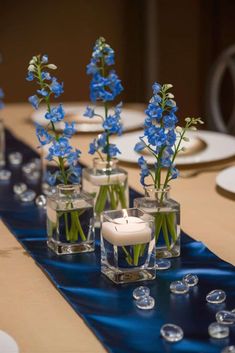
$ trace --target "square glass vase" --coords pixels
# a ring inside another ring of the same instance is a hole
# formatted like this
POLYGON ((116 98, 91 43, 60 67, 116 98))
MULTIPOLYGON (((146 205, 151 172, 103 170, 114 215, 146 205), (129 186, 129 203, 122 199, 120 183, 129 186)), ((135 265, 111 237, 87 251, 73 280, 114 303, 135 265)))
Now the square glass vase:
POLYGON ((149 280, 153 280, 156 276, 155 264, 156 260, 155 249, 154 224, 154 220, 151 216, 136 208, 111 211, 106 211, 101 214, 101 272, 112 281, 117 284, 149 280))
POLYGON ((93 206, 93 198, 89 195, 80 191, 80 185, 58 185, 55 193, 47 197, 47 228, 48 242, 47 240, 48 247, 58 255, 81 253, 94 251, 95 247, 94 215, 93 206))
POLYGON ((155 228, 156 254, 156 258, 172 258, 180 256, 181 250, 180 238, 181 234, 180 223, 180 204, 169 197, 170 186, 157 188, 151 186, 145 187, 145 196, 134 200, 134 206, 149 214, 154 218, 155 228))
POLYGON ((110 210, 114 210, 121 209, 130 207, 129 206, 128 177, 127 172, 124 170, 118 167, 118 160, 114 158, 109 161, 104 161, 98 158, 93 158, 93 168, 84 168, 82 180, 83 190, 91 194, 94 198, 94 205, 96 225, 98 228, 100 225, 100 216, 103 211, 110 210))

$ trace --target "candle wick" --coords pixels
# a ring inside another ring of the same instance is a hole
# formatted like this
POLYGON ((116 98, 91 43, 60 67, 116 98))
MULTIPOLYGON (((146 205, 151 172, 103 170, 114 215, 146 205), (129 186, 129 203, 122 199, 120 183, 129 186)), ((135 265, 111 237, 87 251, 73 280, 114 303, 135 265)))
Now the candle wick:
POLYGON ((115 230, 118 231, 116 226, 115 225, 115 230))

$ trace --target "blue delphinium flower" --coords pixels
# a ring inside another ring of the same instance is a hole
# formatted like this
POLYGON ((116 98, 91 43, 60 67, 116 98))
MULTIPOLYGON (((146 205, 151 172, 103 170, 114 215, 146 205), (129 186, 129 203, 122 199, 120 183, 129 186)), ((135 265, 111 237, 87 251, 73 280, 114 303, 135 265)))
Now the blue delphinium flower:
POLYGON ((48 62, 48 55, 46 54, 44 54, 41 59, 41 61, 43 64, 47 64, 48 62))
POLYGON ((87 117, 91 118, 95 116, 95 113, 94 108, 92 108, 88 106, 86 109, 85 113, 83 114, 86 118, 87 117))
POLYGON ((118 116, 114 115, 109 115, 105 120, 103 124, 103 128, 110 133, 115 134, 121 135, 122 131, 122 126, 120 122, 120 118, 118 116))
POLYGON ((26 78, 27 81, 33 81, 34 80, 34 76, 33 72, 31 72, 29 71, 26 78))
POLYGON ((53 136, 49 134, 47 130, 42 126, 40 124, 36 124, 36 134, 39 141, 41 145, 45 145, 50 143, 53 140, 53 136))
POLYGON ((113 113, 110 113, 108 103, 114 101, 116 97, 120 94, 123 89, 121 82, 114 69, 110 70, 110 66, 114 65, 115 62, 113 49, 107 44, 104 38, 99 38, 95 44, 90 62, 87 66, 87 74, 92 76, 90 87, 90 98, 93 103, 102 102, 104 107, 104 117, 95 113, 95 109, 87 106, 84 116, 91 118, 98 115, 102 120, 102 125, 105 132, 90 144, 89 154, 93 154, 97 152, 106 154, 108 162, 113 157, 120 153, 119 149, 114 145, 109 143, 109 137, 114 134, 121 135, 122 131, 121 117, 122 103, 119 103, 114 109, 113 113))
POLYGON ((28 99, 28 100, 32 105, 35 109, 38 109, 40 101, 37 95, 33 95, 34 96, 30 96, 28 99))
POLYGON ((47 81, 51 80, 51 76, 49 72, 43 71, 41 74, 42 80, 49 80, 47 81))
POLYGON ((64 136, 69 137, 67 138, 71 138, 75 133, 76 132, 75 127, 75 122, 70 123, 66 122, 65 123, 65 127, 63 132, 64 136))
POLYGON ((184 136, 186 131, 198 123, 204 123, 198 118, 185 118, 186 123, 183 129, 176 127, 178 119, 175 113, 178 109, 175 101, 173 100, 174 96, 169 91, 173 86, 169 84, 160 85, 159 83, 154 83, 152 87, 153 89, 153 96, 150 100, 146 112, 146 118, 144 124, 144 136, 141 136, 139 141, 134 148, 137 153, 141 153, 143 149, 147 148, 154 158, 156 158, 156 163, 154 164, 155 172, 153 173, 150 171, 144 157, 140 157, 138 162, 141 168, 140 179, 141 183, 145 186, 145 178, 150 176, 153 180, 154 186, 159 188, 162 184, 161 175, 161 169, 166 167, 167 171, 165 180, 163 184, 165 188, 169 181, 178 177, 179 172, 175 166, 174 161, 178 153, 181 149, 181 141, 187 138, 184 136))
POLYGON ((96 140, 94 140, 94 141, 90 143, 88 153, 92 155, 94 155, 97 151, 98 150, 98 146, 96 140))
POLYGON ((75 162, 80 158, 81 152, 80 150, 76 149, 76 150, 69 153, 67 157, 67 163, 70 165, 74 165, 75 162))
POLYGON ((59 106, 51 108, 51 110, 45 114, 45 118, 48 120, 49 120, 54 123, 58 122, 64 119, 65 113, 62 104, 59 104, 59 106))
POLYGON ((41 89, 37 90, 37 93, 44 97, 48 96, 49 94, 49 92, 45 89, 41 89))
POLYGON ((141 176, 140 181, 142 185, 145 185, 145 178, 150 175, 150 173, 147 163, 142 155, 138 160, 138 163, 141 169, 140 178, 141 176))
POLYGON ((69 141, 68 139, 64 137, 60 137, 58 140, 54 140, 53 143, 49 149, 49 153, 51 161, 53 158, 54 157, 61 157, 63 158, 67 156, 71 153, 72 149, 72 148, 69 143, 69 141))
MULTIPOLYGON (((141 139, 141 141, 136 144, 135 149, 136 152, 140 152, 147 147, 157 159, 156 166, 157 171, 154 176, 158 177, 161 175, 159 171, 163 168, 168 168, 173 174, 172 161, 174 153, 174 146, 176 142, 176 135, 175 130, 178 119, 175 114, 177 107, 172 94, 168 92, 172 85, 164 85, 162 86, 158 83, 153 83, 153 95, 145 112, 146 114, 146 118, 144 124, 144 135, 141 139)), ((144 181, 147 176, 151 175, 151 172, 147 173, 147 163, 140 159, 141 173, 141 182, 144 186, 144 181)), ((155 185, 160 185, 159 180, 154 180, 155 185)), ((177 174, 175 168, 174 170, 174 178, 177 174)))
POLYGON ((136 144, 134 148, 135 152, 140 152, 147 146, 141 141, 137 143, 136 144))
POLYGON ((63 92, 63 84, 59 83, 56 77, 52 77, 48 70, 55 70, 57 66, 48 63, 48 55, 39 56, 39 55, 33 57, 30 61, 28 69, 28 74, 25 80, 32 81, 35 79, 39 87, 36 94, 28 98, 35 109, 38 109, 40 103, 45 103, 47 107, 47 111, 44 118, 48 120, 48 126, 46 128, 36 123, 36 134, 41 146, 48 145, 48 150, 49 152, 46 158, 51 161, 55 161, 61 169, 52 174, 48 172, 47 180, 50 185, 54 185, 57 179, 66 184, 70 182, 79 182, 81 175, 81 169, 78 163, 80 152, 78 149, 73 149, 69 140, 75 132, 75 122, 69 123, 65 121, 64 128, 61 134, 57 133, 55 130, 55 124, 63 120, 65 116, 65 113, 62 104, 52 107, 51 106, 50 100, 53 95, 56 98, 60 96, 63 92), (50 133, 48 127, 52 128, 50 133))
POLYGON ((56 181, 58 177, 59 173, 59 171, 57 171, 53 173, 52 173, 49 171, 47 171, 45 178, 45 179, 50 186, 52 186, 56 184, 56 181))
POLYGON ((114 144, 109 144, 109 146, 105 146, 102 151, 102 152, 107 154, 107 148, 109 151, 110 158, 111 156, 112 158, 117 156, 117 155, 121 153, 117 146, 114 144))
POLYGON ((75 165, 70 165, 69 169, 68 170, 68 175, 69 181, 73 184, 79 184, 80 182, 81 175, 82 171, 81 167, 79 165, 73 166, 75 165))
POLYGON ((64 83, 60 84, 55 77, 53 77, 52 80, 52 82, 50 86, 50 90, 55 94, 55 98, 57 98, 64 92, 63 88, 63 84, 64 83))

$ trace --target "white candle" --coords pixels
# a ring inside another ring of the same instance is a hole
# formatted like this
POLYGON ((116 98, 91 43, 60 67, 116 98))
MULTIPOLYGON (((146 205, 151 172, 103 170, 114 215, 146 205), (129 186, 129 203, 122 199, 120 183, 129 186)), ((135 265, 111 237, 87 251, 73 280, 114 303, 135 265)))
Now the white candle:
POLYGON ((112 221, 114 222, 106 222, 108 221, 102 223, 102 228, 101 230, 103 238, 107 240, 110 243, 116 246, 125 246, 139 244, 149 243, 151 240, 151 235, 152 231, 148 224, 141 219, 137 217, 125 217, 121 218, 117 218, 112 221))

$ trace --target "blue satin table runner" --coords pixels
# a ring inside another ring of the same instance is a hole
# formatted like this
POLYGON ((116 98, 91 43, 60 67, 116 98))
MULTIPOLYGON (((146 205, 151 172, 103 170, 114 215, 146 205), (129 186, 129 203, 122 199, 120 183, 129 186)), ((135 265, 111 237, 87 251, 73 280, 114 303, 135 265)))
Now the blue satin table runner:
MULTIPOLYGON (((184 233, 182 235, 182 257, 171 260, 172 268, 166 271, 158 272, 156 280, 144 283, 150 287, 151 295, 155 298, 156 304, 155 309, 148 311, 142 311, 137 308, 132 297, 132 291, 141 283, 117 286, 100 273, 99 233, 97 229, 96 249, 95 253, 61 256, 57 256, 46 247, 45 211, 37 208, 33 203, 26 205, 21 204, 13 194, 12 188, 14 183, 24 181, 20 168, 7 166, 13 173, 10 183, 0 183, 0 216, 11 232, 33 258, 38 266, 44 271, 59 291, 94 333, 108 351, 114 353, 192 353, 219 353, 226 345, 235 344, 235 325, 231 326, 229 339, 211 339, 208 334, 208 325, 215 321, 215 313, 222 309, 231 310, 235 308, 235 271, 233 266, 223 261, 207 249, 203 243, 195 241, 184 233), (199 285, 189 290, 189 294, 183 295, 170 294, 169 286, 172 281, 181 279, 186 273, 196 273, 199 278, 199 285), (160 327, 166 323, 173 323, 179 325, 184 331, 184 339, 177 343, 171 344, 164 341, 160 336, 160 327), (207 304, 205 298, 207 293, 214 289, 223 289, 227 295, 226 303, 218 305, 207 304)), ((24 163, 37 156, 35 152, 8 132, 6 136, 7 144, 7 153, 14 151, 21 151, 24 156, 24 163)), ((138 195, 134 190, 130 190, 131 201, 138 195)), ((33 184, 28 186, 39 193, 39 186, 33 184)))

